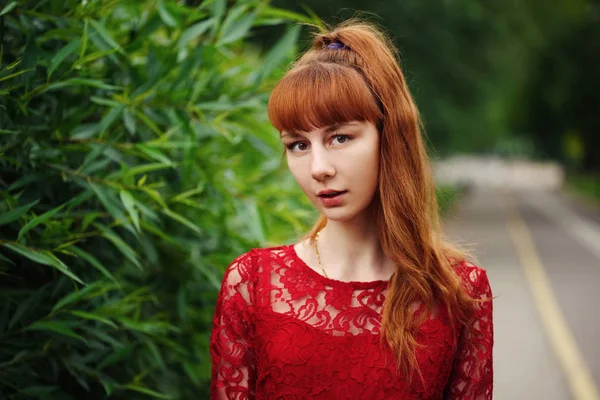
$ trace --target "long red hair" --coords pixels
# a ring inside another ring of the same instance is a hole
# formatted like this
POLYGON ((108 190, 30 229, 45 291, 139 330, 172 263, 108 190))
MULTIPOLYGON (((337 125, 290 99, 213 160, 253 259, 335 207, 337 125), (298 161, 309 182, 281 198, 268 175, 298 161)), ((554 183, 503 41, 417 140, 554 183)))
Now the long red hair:
MULTIPOLYGON (((386 255, 396 263, 397 269, 390 281, 382 314, 381 334, 396 356, 399 369, 408 375, 417 368, 415 353, 417 345, 416 334, 420 325, 440 304, 445 306, 453 324, 466 321, 473 307, 473 301, 462 287, 460 279, 451 265, 454 261, 464 259, 467 254, 452 245, 443 237, 440 225, 435 190, 427 153, 422 136, 420 117, 401 70, 396 49, 388 37, 373 24, 356 20, 348 20, 332 30, 315 34, 312 46, 292 67, 274 88, 269 103, 269 119, 279 131, 306 131, 352 120, 373 122, 377 127, 380 135, 380 164, 378 189, 373 201, 379 240, 386 255), (416 314, 411 306, 421 301, 426 311, 416 314)), ((326 220, 322 214, 305 237, 313 242, 317 232, 324 227, 326 220)))

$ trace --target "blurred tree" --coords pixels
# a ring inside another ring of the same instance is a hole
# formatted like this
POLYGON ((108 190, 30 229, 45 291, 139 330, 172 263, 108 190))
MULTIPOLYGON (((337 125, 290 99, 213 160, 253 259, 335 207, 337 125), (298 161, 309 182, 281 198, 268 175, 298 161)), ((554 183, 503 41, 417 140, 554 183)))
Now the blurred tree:
POLYGON ((519 109, 515 111, 515 128, 532 137, 545 156, 565 161, 572 161, 574 145, 580 147, 582 153, 578 157, 580 162, 568 164, 574 167, 579 167, 588 172, 600 172, 600 73, 600 1, 586 1, 578 3, 571 15, 575 17, 571 20, 564 20, 561 14, 554 15, 554 19, 547 23, 548 38, 540 47, 539 55, 528 76, 527 84, 523 87, 523 101, 519 103, 519 109), (582 143, 577 145, 574 141, 582 143))

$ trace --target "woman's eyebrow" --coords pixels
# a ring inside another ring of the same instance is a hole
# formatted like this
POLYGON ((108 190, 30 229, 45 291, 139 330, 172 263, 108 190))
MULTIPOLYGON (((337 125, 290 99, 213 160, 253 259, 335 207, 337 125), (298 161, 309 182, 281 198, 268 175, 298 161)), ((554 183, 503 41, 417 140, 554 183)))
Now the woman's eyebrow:
POLYGON ((296 138, 303 137, 303 136, 298 133, 294 132, 285 132, 279 137, 283 138, 286 137, 290 137, 294 139, 296 138))
MULTIPOLYGON (((329 126, 324 129, 324 133, 330 133, 334 131, 338 130, 343 127, 354 126, 358 126, 358 124, 349 122, 348 123, 344 123, 334 124, 329 126)), ((294 139, 297 138, 304 137, 304 136, 296 132, 291 131, 287 132, 287 131, 280 136, 282 138, 286 137, 290 137, 294 139)))
POLYGON ((355 123, 348 122, 346 123, 334 124, 330 126, 325 129, 325 133, 330 133, 334 131, 338 130, 343 127, 356 126, 359 124, 355 123))

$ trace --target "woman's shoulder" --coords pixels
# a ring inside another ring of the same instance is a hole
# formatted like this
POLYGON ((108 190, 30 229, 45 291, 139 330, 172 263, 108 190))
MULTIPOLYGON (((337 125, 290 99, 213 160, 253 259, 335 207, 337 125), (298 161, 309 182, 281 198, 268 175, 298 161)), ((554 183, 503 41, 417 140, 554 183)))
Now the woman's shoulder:
POLYGON ((289 249, 290 245, 275 245, 277 246, 261 247, 252 248, 245 252, 240 254, 233 259, 226 271, 226 275, 235 271, 238 274, 246 275, 251 274, 256 270, 256 266, 260 264, 262 260, 280 257, 286 253, 289 249))
POLYGON ((452 265, 454 270, 461 280, 464 288, 468 292, 471 297, 481 298, 482 297, 491 297, 491 289, 487 273, 485 269, 467 260, 452 260, 452 265))

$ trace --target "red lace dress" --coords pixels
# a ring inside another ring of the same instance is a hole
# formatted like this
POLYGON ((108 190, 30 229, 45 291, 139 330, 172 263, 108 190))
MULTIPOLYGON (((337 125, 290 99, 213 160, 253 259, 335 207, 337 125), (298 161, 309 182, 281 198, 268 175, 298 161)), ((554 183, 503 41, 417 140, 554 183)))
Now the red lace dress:
MULTIPOLYGON (((478 303, 471 330, 460 330, 455 341, 447 315, 441 307, 422 324, 417 340, 422 345, 415 353, 424 379, 413 379, 410 385, 397 374, 391 351, 380 343, 380 320, 388 281, 344 282, 326 278, 300 260, 292 244, 264 249, 254 249, 236 258, 226 271, 217 302, 210 345, 212 364, 211 399, 370 399, 492 399, 492 361, 493 330, 491 301, 478 303)), ((455 267, 472 297, 483 299, 491 298, 491 291, 485 270, 463 261, 455 267)))

